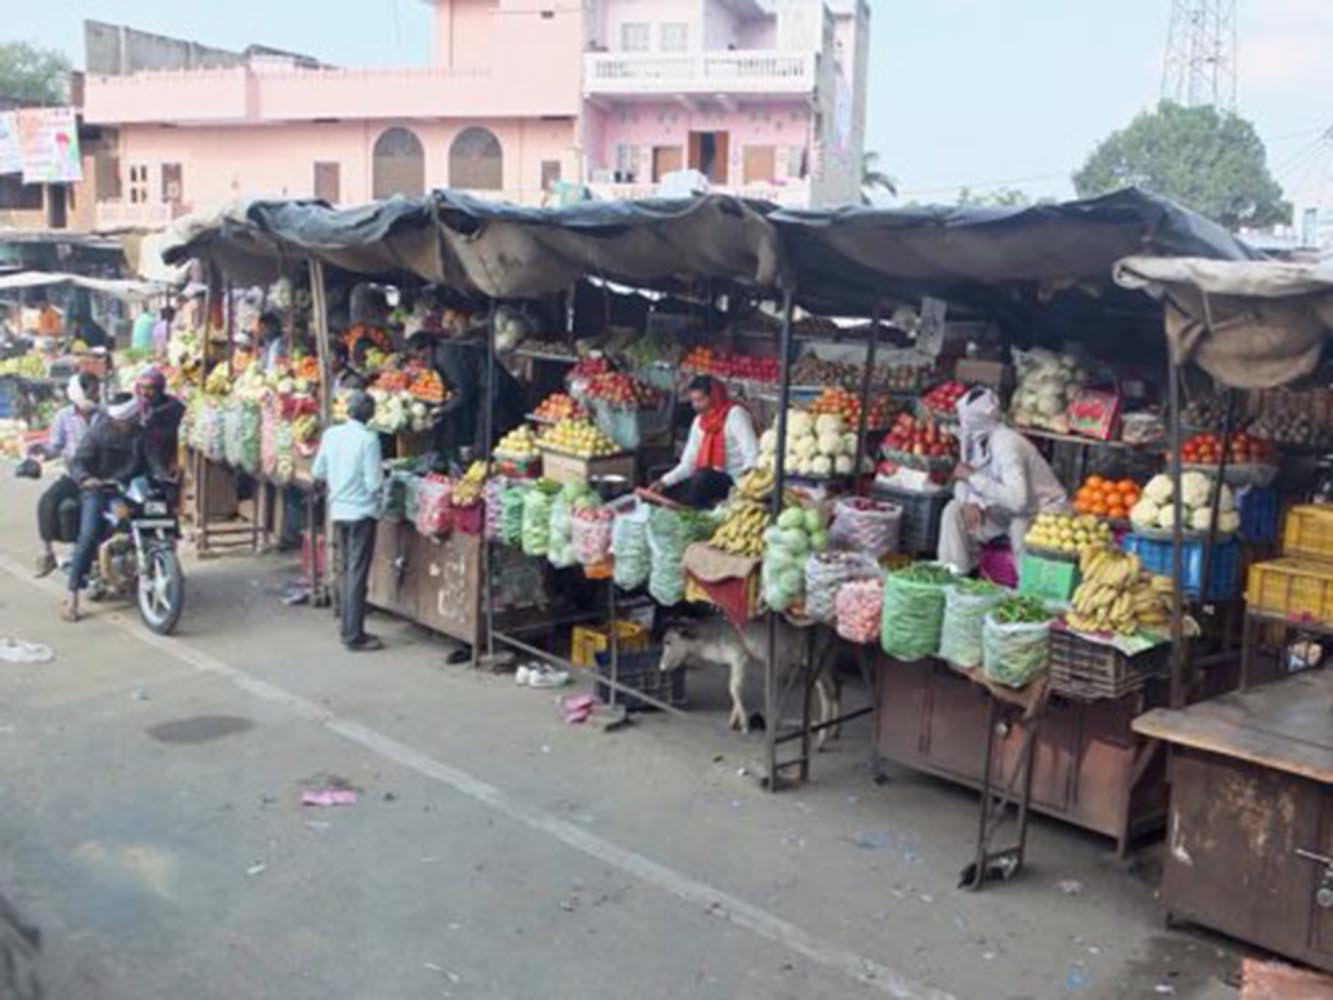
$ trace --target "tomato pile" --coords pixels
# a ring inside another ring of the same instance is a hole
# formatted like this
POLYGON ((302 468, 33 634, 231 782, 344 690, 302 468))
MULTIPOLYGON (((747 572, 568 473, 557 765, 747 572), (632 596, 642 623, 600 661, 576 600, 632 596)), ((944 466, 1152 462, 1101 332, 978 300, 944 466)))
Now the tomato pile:
POLYGON ((780 365, 776 357, 761 357, 743 354, 726 354, 705 346, 697 346, 687 353, 680 364, 683 370, 725 378, 745 379, 769 383, 779 381, 780 365))
MULTIPOLYGON (((1273 464, 1276 460, 1276 450, 1271 441, 1242 432, 1232 435, 1227 453, 1228 465, 1273 464)), ((1190 464, 1219 465, 1223 452, 1221 434, 1209 432, 1193 435, 1181 445, 1181 460, 1190 464)))

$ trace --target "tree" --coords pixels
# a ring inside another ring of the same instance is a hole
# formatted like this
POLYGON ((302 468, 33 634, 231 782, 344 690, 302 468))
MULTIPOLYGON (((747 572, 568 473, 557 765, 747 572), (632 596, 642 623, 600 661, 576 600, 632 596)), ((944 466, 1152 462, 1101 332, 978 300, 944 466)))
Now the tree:
POLYGON ((41 48, 25 41, 0 43, 0 97, 20 104, 59 104, 68 99, 68 78, 72 68, 69 59, 59 51, 41 48))
POLYGON ((1140 113, 1126 128, 1112 133, 1093 152, 1072 180, 1081 197, 1093 197, 1127 186, 1137 186, 1172 199, 1233 230, 1243 227, 1262 227, 1291 221, 1291 205, 1282 199, 1282 190, 1268 170, 1264 145, 1250 123, 1236 114, 1206 106, 1188 107, 1164 101, 1153 111, 1140 113))
POLYGON ((896 180, 878 168, 879 154, 873 151, 865 151, 862 157, 862 173, 860 186, 863 199, 868 202, 872 200, 871 195, 875 190, 882 190, 893 196, 897 195, 896 180))

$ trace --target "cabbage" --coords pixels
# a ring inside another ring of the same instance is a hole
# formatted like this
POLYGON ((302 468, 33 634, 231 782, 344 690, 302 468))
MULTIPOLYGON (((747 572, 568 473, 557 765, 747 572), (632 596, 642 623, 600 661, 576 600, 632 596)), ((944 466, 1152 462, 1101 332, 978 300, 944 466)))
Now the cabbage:
POLYGON ((816 476, 825 477, 832 475, 832 459, 826 454, 822 454, 815 457, 811 460, 811 473, 816 476))
POLYGON ((817 448, 819 453, 824 456, 832 457, 838 455, 841 449, 842 440, 839 434, 832 433, 821 433, 817 440, 817 448))
POLYGON ((801 508, 792 506, 782 511, 777 520, 777 526, 781 529, 794 529, 804 527, 805 519, 804 513, 801 508))
POLYGON ((1184 472, 1181 481, 1181 497, 1184 505, 1188 507, 1198 507, 1207 504, 1211 495, 1212 485, 1211 480, 1202 473, 1195 471, 1184 472))
POLYGON ((813 551, 818 552, 822 551, 827 547, 828 541, 828 536, 826 532, 821 529, 813 531, 810 535, 810 546, 813 551))
POLYGON ((803 515, 801 527, 808 533, 820 530, 823 526, 823 520, 818 509, 814 508, 809 508, 803 511, 803 515))
POLYGON ((828 434, 839 435, 843 433, 843 422, 841 416, 834 414, 820 414, 815 421, 815 432, 821 438, 828 434))
POLYGON ((1158 521, 1158 505, 1145 496, 1136 503, 1129 513, 1130 522, 1136 526, 1153 527, 1158 521))
POLYGON ((1172 495, 1172 480, 1167 474, 1158 474, 1149 481, 1143 491, 1143 497, 1160 506, 1168 501, 1172 495))
POLYGON ((802 557, 807 554, 809 546, 807 535, 803 530, 793 529, 784 533, 783 544, 796 558, 802 557))

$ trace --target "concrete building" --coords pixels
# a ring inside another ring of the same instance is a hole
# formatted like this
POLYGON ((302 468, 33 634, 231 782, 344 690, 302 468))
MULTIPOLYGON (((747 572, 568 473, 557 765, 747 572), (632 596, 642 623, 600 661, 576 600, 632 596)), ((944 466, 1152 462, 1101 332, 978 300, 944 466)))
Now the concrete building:
POLYGON ((800 205, 854 200, 858 195, 863 139, 869 10, 864 0, 630 0, 593 0, 563 8, 543 0, 433 0, 433 60, 422 68, 346 69, 323 66, 307 56, 254 47, 238 54, 89 21, 86 28, 87 66, 83 110, 85 123, 116 135, 93 175, 115 174, 117 184, 98 182, 94 215, 98 229, 164 224, 177 215, 242 196, 319 197, 342 205, 447 186, 527 204, 541 204, 557 181, 583 183, 607 197, 645 195, 669 172, 694 168, 715 188, 800 205))

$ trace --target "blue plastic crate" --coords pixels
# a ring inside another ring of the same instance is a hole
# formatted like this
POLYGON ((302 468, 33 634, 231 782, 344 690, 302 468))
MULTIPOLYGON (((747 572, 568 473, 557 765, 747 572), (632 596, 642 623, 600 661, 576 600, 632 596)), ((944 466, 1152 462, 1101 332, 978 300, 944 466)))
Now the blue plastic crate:
POLYGON ((1236 503, 1240 521, 1240 538, 1252 543, 1264 543, 1274 541, 1278 538, 1279 518, 1278 492, 1275 486, 1261 487, 1250 486, 1239 488, 1236 492, 1236 503))
MULTIPOLYGON (((1240 541, 1234 538, 1214 546, 1207 589, 1203 601, 1223 601, 1236 596, 1238 590, 1240 561, 1240 541)), ((1124 550, 1138 555, 1143 567, 1154 574, 1172 576, 1172 543, 1128 533, 1121 542, 1124 550)), ((1204 557, 1204 543, 1200 540, 1184 541, 1182 555, 1183 586, 1186 594, 1199 599, 1204 557)))
POLYGON ((17 382, 10 378, 0 378, 0 419, 14 419, 18 414, 19 393, 17 382))

